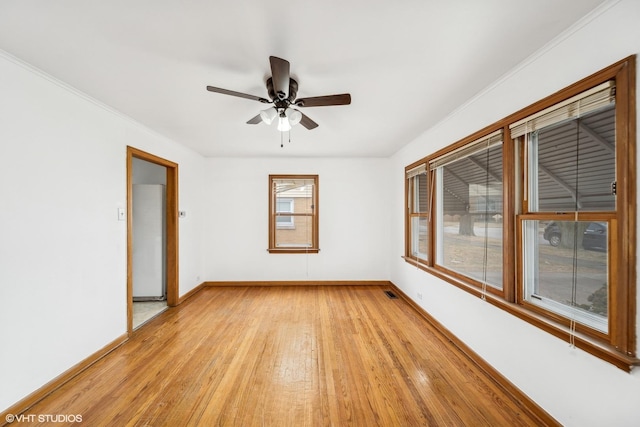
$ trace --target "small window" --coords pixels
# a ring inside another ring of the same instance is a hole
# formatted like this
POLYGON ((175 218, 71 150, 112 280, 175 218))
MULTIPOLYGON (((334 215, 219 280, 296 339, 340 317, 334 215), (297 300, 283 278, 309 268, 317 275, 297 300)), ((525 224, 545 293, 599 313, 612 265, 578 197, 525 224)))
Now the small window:
POLYGON ((274 253, 311 253, 318 252, 318 175, 269 175, 269 252, 274 253))
POLYGON ((430 192, 428 186, 428 177, 425 163, 406 172, 407 184, 409 188, 408 196, 409 240, 408 256, 419 262, 426 262, 428 258, 428 232, 429 198, 430 192))

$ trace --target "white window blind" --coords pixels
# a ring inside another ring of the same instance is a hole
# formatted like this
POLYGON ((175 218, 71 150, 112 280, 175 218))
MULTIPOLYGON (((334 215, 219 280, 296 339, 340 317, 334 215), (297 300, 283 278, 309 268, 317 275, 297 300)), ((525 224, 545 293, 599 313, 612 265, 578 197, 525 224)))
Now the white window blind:
POLYGON ((406 172, 406 178, 409 179, 414 177, 418 175, 426 173, 426 164, 422 164, 420 165, 415 167, 407 171, 406 172))
POLYGON ((457 149, 445 154, 444 155, 430 161, 429 166, 430 170, 434 170, 440 167, 442 167, 460 159, 467 157, 481 150, 490 148, 494 146, 502 143, 503 138, 502 133, 502 128, 484 137, 478 139, 457 149))
POLYGON ((577 118, 585 114, 603 107, 615 102, 615 81, 611 80, 579 94, 562 102, 561 102, 510 125, 511 138, 514 139, 527 133, 535 131, 570 118, 577 118))

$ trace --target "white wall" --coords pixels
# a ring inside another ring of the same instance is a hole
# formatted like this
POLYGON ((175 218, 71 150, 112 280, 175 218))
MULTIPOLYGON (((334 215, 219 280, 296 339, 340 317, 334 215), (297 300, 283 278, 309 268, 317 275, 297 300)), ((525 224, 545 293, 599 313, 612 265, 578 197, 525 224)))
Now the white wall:
POLYGON ((249 159, 220 158, 207 160, 205 192, 207 224, 205 238, 206 244, 205 261, 207 281, 346 280, 389 280, 388 261, 385 248, 389 243, 388 192, 388 159, 279 158, 249 159), (319 174, 319 244, 321 251, 317 254, 268 254, 268 174, 319 174))
MULTIPOLYGON (((640 368, 629 374, 580 350, 570 348, 568 344, 491 305, 404 262, 400 257, 403 253, 403 211, 399 208, 392 211, 392 238, 389 256, 392 281, 413 299, 419 290, 424 298, 416 302, 563 424, 569 426, 640 426, 640 368)), ((640 52, 640 2, 636 0, 611 1, 569 31, 438 125, 425 133, 392 157, 391 201, 392 206, 402 206, 404 198, 404 170, 405 166, 593 73, 626 57, 640 52)))
POLYGON ((126 333, 126 222, 117 220, 117 208, 126 205, 126 146, 131 145, 180 164, 180 208, 190 210, 191 215, 180 221, 180 293, 184 294, 198 283, 196 277, 202 276, 200 234, 203 218, 201 214, 201 188, 204 161, 200 156, 147 130, 134 122, 93 102, 70 88, 58 83, 6 54, 0 52, 0 188, 0 299, 2 306, 0 313, 0 411, 7 408, 122 335, 126 333))

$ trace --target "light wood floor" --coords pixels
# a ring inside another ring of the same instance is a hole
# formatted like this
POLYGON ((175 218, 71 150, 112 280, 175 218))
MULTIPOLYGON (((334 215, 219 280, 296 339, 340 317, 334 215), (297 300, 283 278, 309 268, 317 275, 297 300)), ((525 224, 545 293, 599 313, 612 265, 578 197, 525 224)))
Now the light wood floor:
POLYGON ((389 299, 380 286, 302 286, 298 287, 241 287, 205 288, 180 306, 166 311, 137 330, 130 340, 26 412, 30 414, 81 414, 85 426, 317 426, 321 425, 388 426, 514 426, 537 425, 536 421, 461 354, 402 299, 389 299))

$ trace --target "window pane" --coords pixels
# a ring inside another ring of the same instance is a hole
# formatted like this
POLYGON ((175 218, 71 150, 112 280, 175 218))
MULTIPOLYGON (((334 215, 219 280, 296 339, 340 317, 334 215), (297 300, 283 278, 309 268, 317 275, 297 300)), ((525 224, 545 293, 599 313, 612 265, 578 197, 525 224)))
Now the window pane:
POLYGON ((611 185, 615 180, 615 104, 590 113, 580 118, 565 121, 529 134, 531 161, 530 167, 533 179, 530 188, 530 211, 615 211, 615 195, 612 194, 611 185))
POLYGON ((293 212, 297 213, 312 214, 313 212, 314 206, 312 186, 310 185, 300 190, 303 194, 300 195, 294 199, 294 205, 293 212))
POLYGON ((428 195, 427 174, 421 174, 413 177, 413 213, 424 213, 428 212, 428 195))
POLYGON ((276 212, 281 213, 286 213, 293 212, 293 199, 288 198, 284 198, 278 197, 276 200, 276 212))
POLYGON ((427 217, 411 217, 411 255, 423 259, 427 260, 427 252, 428 238, 427 221, 427 217))
POLYGON ((294 218, 291 216, 282 216, 278 215, 280 216, 276 216, 276 223, 277 227, 294 227, 294 218))
POLYGON ((570 221, 554 221, 524 220, 523 225, 524 240, 523 253, 525 300, 603 332, 608 332, 607 318, 608 314, 608 228, 606 222, 570 221))
POLYGON ((411 178, 410 185, 411 190, 410 195, 411 199, 410 203, 411 207, 410 211, 412 215, 410 221, 410 238, 411 256, 424 260, 428 260, 427 249, 427 219, 426 215, 429 209, 428 196, 427 173, 422 173, 411 178))
POLYGON ((437 247, 436 252, 438 264, 499 289, 502 289, 502 146, 498 145, 491 148, 482 150, 470 156, 455 161, 437 169, 438 178, 438 202, 437 247))
POLYGON ((314 181, 311 179, 276 179, 276 206, 277 212, 313 213, 313 197, 314 181))
POLYGON ((277 226, 275 233, 275 247, 312 247, 312 223, 313 221, 311 216, 297 216, 295 219, 295 227, 283 228, 277 226))

